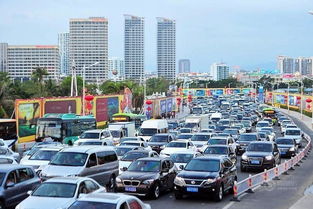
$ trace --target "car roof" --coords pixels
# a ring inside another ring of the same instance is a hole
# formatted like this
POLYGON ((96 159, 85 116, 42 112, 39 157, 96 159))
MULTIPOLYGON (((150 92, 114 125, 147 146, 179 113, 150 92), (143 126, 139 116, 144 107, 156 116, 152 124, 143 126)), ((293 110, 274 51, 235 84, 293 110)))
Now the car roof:
POLYGON ((143 157, 145 158, 140 158, 136 160, 146 160, 149 161, 147 160, 154 161, 161 161, 165 159, 166 158, 160 157, 143 157))
POLYGON ((59 152, 69 152, 86 153, 90 153, 104 151, 114 151, 114 149, 112 147, 108 146, 91 146, 88 145, 84 146, 77 146, 73 147, 65 148, 59 152))
POLYGON ((66 147, 56 146, 54 147, 45 147, 40 149, 40 151, 59 151, 65 148, 66 147))
POLYGON ((183 143, 187 143, 191 141, 185 139, 182 139, 178 140, 174 140, 168 143, 174 142, 177 143, 175 142, 183 143))
MULTIPOLYGON (((116 204, 121 201, 123 201, 129 198, 130 196, 124 194, 118 193, 91 193, 85 196, 84 196, 77 201, 89 201, 102 202, 116 204)), ((132 198, 134 198, 133 196, 132 198)))
POLYGON ((253 141, 249 144, 274 144, 274 142, 268 141, 253 141))
POLYGON ((84 180, 90 180, 90 178, 84 177, 57 177, 49 179, 45 182, 51 182, 66 183, 71 183, 75 184, 80 182, 84 180))
MULTIPOLYGON (((240 134, 240 136, 245 135, 257 135, 257 133, 244 133, 240 134)), ((260 130, 260 132, 261 132, 261 131, 260 130)))
POLYGON ((221 160, 225 158, 227 158, 223 155, 203 155, 205 156, 200 156, 195 159, 208 159, 221 160))
POLYGON ((32 168, 32 166, 23 165, 17 164, 1 164, 0 167, 0 172, 8 172, 12 170, 24 168, 32 168))
POLYGON ((209 147, 222 147, 229 148, 229 145, 208 145, 207 149, 209 147))
POLYGON ((171 154, 193 154, 200 153, 200 152, 192 150, 187 150, 183 151, 176 151, 171 154))
POLYGON ((286 132, 288 130, 302 130, 299 128, 286 128, 286 132))
POLYGON ((154 136, 167 136, 171 134, 169 133, 161 133, 157 134, 154 134, 154 136))
POLYGON ((88 130, 83 133, 100 133, 104 130, 100 129, 94 129, 92 130, 88 130))
POLYGON ((141 153, 149 153, 153 151, 149 150, 141 149, 143 150, 132 150, 126 153, 136 153, 140 152, 141 153))

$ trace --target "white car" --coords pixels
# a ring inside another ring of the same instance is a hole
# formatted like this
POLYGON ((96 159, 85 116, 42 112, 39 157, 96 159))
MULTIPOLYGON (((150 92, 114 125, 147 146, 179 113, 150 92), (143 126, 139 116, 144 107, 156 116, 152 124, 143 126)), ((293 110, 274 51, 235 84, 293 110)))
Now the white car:
POLYGON ((196 147, 199 148, 206 144, 207 144, 208 140, 212 137, 212 133, 203 133, 199 132, 201 133, 196 133, 192 136, 190 140, 191 140, 196 147))
POLYGON ((101 208, 106 209, 104 208, 117 209, 130 209, 134 208, 147 209, 151 209, 151 205, 143 203, 141 200, 134 196, 117 193, 96 193, 98 194, 92 193, 94 194, 89 194, 75 201, 68 209, 77 209, 86 208, 84 209, 93 208, 101 208))
POLYGON ((291 122, 288 122, 282 123, 281 128, 281 133, 284 134, 287 128, 287 127, 292 128, 299 128, 295 125, 290 121, 291 122), (290 126, 292 127, 289 127, 290 126))
POLYGON ((182 169, 182 165, 184 168, 190 160, 194 158, 203 155, 199 152, 195 151, 179 151, 171 154, 170 157, 179 171, 183 170, 182 169))
POLYGON ((8 156, 0 156, 0 164, 18 164, 16 160, 12 157, 8 156))
POLYGON ((106 192, 106 189, 98 184, 97 182, 92 179, 83 177, 56 177, 48 180, 41 184, 33 191, 29 193, 29 197, 24 200, 16 206, 16 209, 52 209, 67 208, 78 198, 90 193, 101 193, 106 192))
POLYGON ((0 147, 0 156, 8 156, 13 158, 18 162, 20 161, 20 157, 19 153, 13 152, 10 148, 6 147, 0 147))
POLYGON ((114 146, 114 141, 110 139, 105 139, 101 140, 97 139, 80 139, 79 139, 77 144, 76 142, 76 145, 81 146, 114 146))
POLYGON ((191 141, 187 140, 176 140, 178 141, 173 141, 167 144, 164 149, 160 152, 160 156, 163 157, 168 157, 173 153, 180 151, 196 151, 197 149, 197 148, 191 141))
POLYGON ((274 141, 276 139, 276 135, 273 128, 271 127, 264 127, 266 128, 261 128, 260 132, 261 130, 261 132, 264 131, 269 131, 269 136, 268 134, 269 140, 270 141, 274 141))
POLYGON ((146 143, 148 142, 138 141, 125 141, 121 143, 120 146, 128 146, 141 147, 145 149, 145 150, 152 151, 152 148, 146 143))
POLYGON ((95 139, 106 140, 108 139, 113 140, 113 136, 112 136, 110 131, 107 129, 93 129, 95 130, 90 130, 86 131, 78 137, 80 138, 74 142, 74 145, 78 145, 80 143, 80 139, 95 139))
POLYGON ((301 129, 297 128, 289 128, 288 130, 287 128, 284 134, 284 138, 290 138, 295 139, 298 146, 301 147, 302 145, 302 137, 303 133, 302 133, 301 129))
POLYGON ((256 126, 256 130, 257 132, 261 130, 263 128, 267 127, 271 127, 268 121, 259 121, 256 126))

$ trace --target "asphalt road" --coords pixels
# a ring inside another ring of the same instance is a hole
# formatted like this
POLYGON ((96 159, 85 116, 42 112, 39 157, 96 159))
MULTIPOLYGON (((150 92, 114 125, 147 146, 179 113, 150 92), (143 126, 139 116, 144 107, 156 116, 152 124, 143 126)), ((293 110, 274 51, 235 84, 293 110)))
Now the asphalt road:
MULTIPOLYGON (((223 201, 217 203, 209 195, 206 197, 187 197, 182 200, 176 200, 173 193, 165 193, 167 194, 162 194, 158 200, 153 200, 146 198, 142 198, 143 201, 150 204, 153 209, 188 209, 192 208, 197 209, 209 209, 207 208, 214 209, 222 209, 226 206, 227 208, 230 203, 232 203, 230 201, 232 197, 232 195, 228 194, 225 195, 223 201)), ((258 172, 241 172, 240 169, 240 156, 236 157, 238 159, 237 168, 237 173, 238 181, 239 181, 246 178, 250 175, 248 174, 254 174, 258 172)), ((277 137, 281 136, 280 132, 280 128, 277 126, 274 127, 276 133, 276 137, 277 137)), ((241 206, 240 202, 238 205, 241 206)), ((262 207, 262 209, 266 208, 262 207)), ((255 127, 254 130, 252 131, 255 131, 255 127)))

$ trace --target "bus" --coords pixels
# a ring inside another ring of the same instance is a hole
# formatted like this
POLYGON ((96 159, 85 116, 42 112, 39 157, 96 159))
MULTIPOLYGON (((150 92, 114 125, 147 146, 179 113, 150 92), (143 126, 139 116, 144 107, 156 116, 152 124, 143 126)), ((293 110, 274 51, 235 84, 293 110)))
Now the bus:
POLYGON ((61 114, 49 113, 51 114, 46 114, 41 118, 39 118, 37 122, 36 137, 36 142, 40 142, 48 140, 48 139, 66 144, 73 145, 80 135, 85 131, 93 129, 96 129, 96 119, 91 115, 85 116, 81 116, 73 114, 61 114))
POLYGON ((17 137, 17 131, 16 120, 14 119, 0 119, 0 139, 3 139, 5 143, 8 147, 12 147, 13 150, 15 147, 15 143, 16 143, 18 138, 17 137))
POLYGON ((129 113, 115 113, 117 114, 113 114, 112 119, 113 122, 134 122, 135 124, 135 128, 137 129, 141 126, 142 122, 146 120, 147 119, 145 115, 129 113))
POLYGON ((271 118, 274 125, 276 123, 277 119, 277 117, 276 112, 274 108, 270 108, 270 107, 268 108, 264 108, 262 111, 264 117, 271 118))

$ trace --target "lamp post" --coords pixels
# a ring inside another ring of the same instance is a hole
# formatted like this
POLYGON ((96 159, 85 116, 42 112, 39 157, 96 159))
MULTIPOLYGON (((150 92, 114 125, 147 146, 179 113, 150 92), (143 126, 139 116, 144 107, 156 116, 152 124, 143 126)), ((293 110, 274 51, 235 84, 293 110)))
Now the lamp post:
POLYGON ((84 65, 83 68, 83 77, 82 75, 83 79, 83 93, 82 91, 83 99, 83 116, 85 116, 85 92, 86 94, 85 89, 85 73, 86 69, 87 69, 94 66, 99 64, 99 62, 95 62, 97 63, 92 64, 87 67, 84 65))
POLYGON ((288 85, 287 92, 288 90, 287 95, 287 103, 288 111, 288 115, 290 113, 290 109, 289 104, 290 104, 289 97, 289 91, 290 93, 289 89, 290 91, 290 86, 288 82, 288 85))

